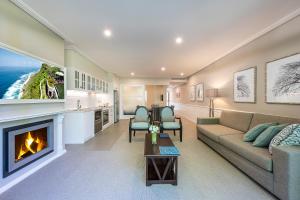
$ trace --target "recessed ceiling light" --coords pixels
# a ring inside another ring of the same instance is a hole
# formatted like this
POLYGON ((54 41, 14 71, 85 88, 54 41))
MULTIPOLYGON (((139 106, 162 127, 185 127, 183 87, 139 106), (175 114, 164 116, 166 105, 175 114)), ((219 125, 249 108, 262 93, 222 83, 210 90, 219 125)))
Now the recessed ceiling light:
POLYGON ((161 71, 165 71, 166 69, 167 68, 163 67, 162 66, 161 71))
POLYGON ((180 76, 184 76, 184 73, 180 73, 180 76))
POLYGON ((108 38, 112 36, 112 33, 110 29, 106 29, 103 31, 103 35, 108 38))
POLYGON ((183 40, 181 37, 177 37, 175 40, 176 44, 182 44, 183 40))
POLYGON ((133 72, 131 72, 130 75, 133 76, 136 74, 133 72))

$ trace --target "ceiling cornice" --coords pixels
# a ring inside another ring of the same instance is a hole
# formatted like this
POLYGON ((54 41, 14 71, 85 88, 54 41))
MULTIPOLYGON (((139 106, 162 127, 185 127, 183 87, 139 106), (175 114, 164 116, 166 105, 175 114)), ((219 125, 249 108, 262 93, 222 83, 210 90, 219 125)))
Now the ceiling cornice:
POLYGON ((298 9, 287 15, 283 17, 274 23, 262 30, 258 32, 242 42, 231 49, 212 61, 208 64, 196 72, 188 76, 188 78, 196 74, 200 71, 216 62, 221 59, 232 53, 237 50, 257 39, 268 33, 281 26, 292 20, 300 15, 300 8, 298 8, 298 9))
MULTIPOLYGON (((283 17, 274 23, 262 30, 253 35, 237 45, 232 48, 231 49, 215 59, 214 59, 208 64, 204 66, 199 70, 192 74, 186 77, 188 78, 196 74, 200 71, 212 64, 216 62, 226 56, 230 54, 244 46, 259 38, 277 28, 281 26, 300 15, 300 8, 297 9, 284 17, 283 17)), ((53 25, 46 19, 34 10, 22 0, 9 0, 27 13, 44 25, 52 31, 61 37, 74 49, 97 65, 99 67, 102 69, 97 63, 97 62, 85 53, 80 48, 76 46, 72 40, 65 34, 53 25)))
POLYGON ((9 0, 13 3, 35 19, 39 22, 45 26, 50 30, 62 38, 65 42, 65 49, 71 49, 78 52, 81 55, 85 57, 95 64, 97 66, 103 70, 106 71, 98 65, 96 61, 89 56, 77 46, 74 43, 66 34, 62 32, 47 20, 34 10, 27 4, 24 1, 20 0, 9 0))

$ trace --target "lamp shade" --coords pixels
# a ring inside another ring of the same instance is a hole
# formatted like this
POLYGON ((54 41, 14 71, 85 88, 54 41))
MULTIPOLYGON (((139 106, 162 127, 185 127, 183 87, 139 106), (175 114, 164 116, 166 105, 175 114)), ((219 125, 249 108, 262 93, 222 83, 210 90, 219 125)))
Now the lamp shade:
POLYGON ((206 97, 213 98, 218 97, 218 89, 214 89, 216 88, 212 89, 207 89, 206 92, 206 97))

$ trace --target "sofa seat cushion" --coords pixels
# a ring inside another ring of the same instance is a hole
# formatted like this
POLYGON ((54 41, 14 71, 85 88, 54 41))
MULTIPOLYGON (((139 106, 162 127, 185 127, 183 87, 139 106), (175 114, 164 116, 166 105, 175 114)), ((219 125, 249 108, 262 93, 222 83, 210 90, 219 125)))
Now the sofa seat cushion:
POLYGON ((221 125, 217 124, 206 124, 204 125, 197 125, 197 129, 203 134, 216 142, 219 142, 219 138, 220 136, 236 134, 242 134, 243 132, 221 125))
POLYGON ((163 128, 164 129, 180 129, 180 125, 179 122, 163 122, 163 126, 162 124, 163 128))
POLYGON ((220 139, 220 143, 229 149, 255 164, 260 167, 268 171, 272 172, 272 157, 267 148, 254 147, 251 143, 247 142, 243 142, 243 134, 234 134, 236 135, 231 135, 221 136, 220 139))
POLYGON ((147 122, 133 122, 131 126, 132 129, 143 130, 145 130, 149 128, 149 123, 147 122))

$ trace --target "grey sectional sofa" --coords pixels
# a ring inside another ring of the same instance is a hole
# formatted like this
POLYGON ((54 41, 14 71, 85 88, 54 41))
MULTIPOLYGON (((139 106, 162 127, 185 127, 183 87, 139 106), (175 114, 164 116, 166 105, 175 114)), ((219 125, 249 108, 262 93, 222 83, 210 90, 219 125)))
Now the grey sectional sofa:
POLYGON ((197 137, 224 157, 258 183, 279 198, 283 200, 300 200, 300 146, 279 147, 273 149, 273 155, 270 154, 267 148, 262 148, 254 147, 251 143, 243 142, 243 136, 248 130, 261 123, 271 122, 286 123, 300 123, 300 119, 298 119, 253 113, 238 112, 232 111, 222 111, 220 118, 198 118, 197 123, 197 137))

